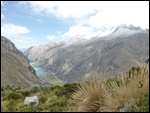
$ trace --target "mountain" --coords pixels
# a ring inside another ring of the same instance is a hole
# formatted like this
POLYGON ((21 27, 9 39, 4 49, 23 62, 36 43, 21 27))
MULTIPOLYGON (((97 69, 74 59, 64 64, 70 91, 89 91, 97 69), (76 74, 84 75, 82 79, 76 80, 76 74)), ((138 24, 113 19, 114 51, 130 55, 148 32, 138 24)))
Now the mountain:
MULTIPOLYGON (((95 73, 99 72, 104 73, 112 75, 115 75, 120 72, 124 73, 129 70, 132 66, 143 65, 145 59, 149 58, 149 30, 144 30, 139 27, 135 27, 132 25, 129 26, 125 25, 121 25, 112 29, 104 35, 99 34, 97 33, 93 35, 93 34, 81 36, 77 36, 75 40, 69 43, 57 44, 56 42, 54 45, 48 46, 50 44, 38 46, 30 48, 24 53, 31 61, 36 62, 36 65, 46 70, 48 70, 54 73, 58 78, 68 82, 81 82, 83 78, 87 75, 92 75, 95 73), (83 39, 88 36, 94 36, 88 39, 83 40, 83 39)), ((101 29, 100 31, 99 33, 101 33, 101 29)))
POLYGON ((5 85, 15 86, 28 87, 34 84, 40 84, 40 80, 39 79, 36 75, 36 73, 34 69, 29 63, 29 61, 27 57, 23 55, 23 53, 19 51, 11 41, 6 38, 2 36, 1 37, 1 86, 7 86, 5 85))

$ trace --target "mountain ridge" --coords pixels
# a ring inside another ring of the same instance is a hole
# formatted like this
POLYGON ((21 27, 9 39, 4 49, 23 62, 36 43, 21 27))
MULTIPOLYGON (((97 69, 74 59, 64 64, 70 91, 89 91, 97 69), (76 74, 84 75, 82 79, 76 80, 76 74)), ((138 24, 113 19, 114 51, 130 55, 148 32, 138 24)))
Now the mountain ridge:
POLYGON ((1 85, 4 86, 8 85, 13 86, 27 87, 28 87, 34 84, 41 84, 40 80, 39 79, 36 75, 36 73, 34 69, 29 63, 29 61, 27 57, 23 55, 23 53, 19 51, 11 41, 6 38, 2 36, 1 37, 1 69, 1 85))
MULTIPOLYGON (((74 43, 69 44, 65 44, 61 46, 52 48, 53 49, 48 49, 40 53, 37 51, 36 52, 38 55, 37 59, 34 58, 35 51, 29 50, 33 53, 29 55, 25 54, 28 58, 34 62, 36 62, 36 65, 46 70, 49 70, 53 72, 60 79, 67 80, 65 81, 71 82, 75 82, 76 79, 78 83, 82 80, 86 74, 90 74, 91 75, 96 72, 109 73, 110 73, 115 76, 118 72, 122 72, 125 73, 129 68, 130 70, 131 66, 144 64, 144 60, 142 59, 147 59, 149 56, 149 30, 144 30, 138 27, 131 26, 133 25, 127 26, 126 25, 121 27, 117 30, 108 35, 100 37, 96 37, 92 38, 89 40, 82 41, 78 41, 74 43)), ((38 50, 38 46, 36 46, 37 48, 36 49, 38 50)), ((30 51, 25 51, 28 52, 30 51)))

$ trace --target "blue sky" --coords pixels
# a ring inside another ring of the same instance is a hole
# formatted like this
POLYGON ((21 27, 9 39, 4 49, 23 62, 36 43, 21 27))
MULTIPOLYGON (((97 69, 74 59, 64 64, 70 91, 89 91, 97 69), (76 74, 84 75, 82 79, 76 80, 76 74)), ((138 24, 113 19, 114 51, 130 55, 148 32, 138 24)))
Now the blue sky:
POLYGON ((149 29, 149 1, 142 2, 144 1, 138 2, 114 2, 106 1, 108 2, 92 1, 88 2, 80 1, 79 2, 75 1, 69 1, 71 2, 65 1, 61 2, 61 1, 20 1, 1 1, 1 35, 11 40, 15 44, 17 48, 21 49, 22 48, 29 48, 29 47, 47 43, 52 42, 66 41, 67 40, 78 35, 89 34, 98 31, 102 27, 108 27, 116 26, 121 24, 125 24, 129 25, 132 24, 135 26, 139 26, 144 29, 147 28, 149 29))

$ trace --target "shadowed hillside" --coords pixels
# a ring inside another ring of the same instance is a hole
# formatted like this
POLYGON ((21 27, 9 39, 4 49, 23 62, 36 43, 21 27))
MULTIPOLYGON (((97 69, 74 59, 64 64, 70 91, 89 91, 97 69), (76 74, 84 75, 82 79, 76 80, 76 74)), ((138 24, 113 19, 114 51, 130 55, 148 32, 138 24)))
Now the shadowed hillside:
POLYGON ((36 77, 36 73, 32 66, 30 66, 30 65, 27 58, 23 55, 23 53, 19 51, 11 41, 2 36, 1 37, 1 86, 3 86, 10 85, 10 86, 14 85, 15 86, 28 87, 34 84, 39 84, 40 82, 37 76, 36 77))

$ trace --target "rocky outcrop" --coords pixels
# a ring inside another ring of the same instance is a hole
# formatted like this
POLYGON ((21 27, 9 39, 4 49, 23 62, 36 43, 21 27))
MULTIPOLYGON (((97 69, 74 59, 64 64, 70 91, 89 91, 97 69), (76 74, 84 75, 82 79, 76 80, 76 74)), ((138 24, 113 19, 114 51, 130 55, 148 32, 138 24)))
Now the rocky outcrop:
POLYGON ((19 55, 27 60, 29 59, 22 53, 22 52, 18 50, 12 42, 6 38, 2 36, 1 37, 1 47, 3 47, 10 51, 15 53, 19 55))

